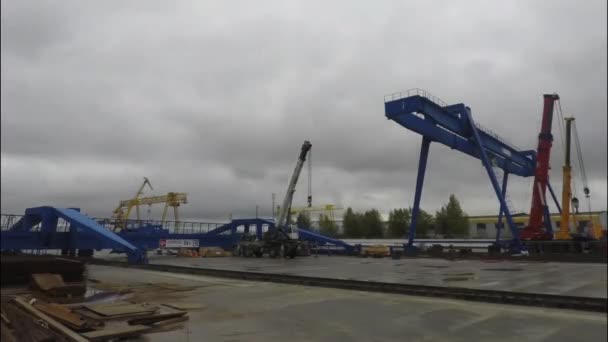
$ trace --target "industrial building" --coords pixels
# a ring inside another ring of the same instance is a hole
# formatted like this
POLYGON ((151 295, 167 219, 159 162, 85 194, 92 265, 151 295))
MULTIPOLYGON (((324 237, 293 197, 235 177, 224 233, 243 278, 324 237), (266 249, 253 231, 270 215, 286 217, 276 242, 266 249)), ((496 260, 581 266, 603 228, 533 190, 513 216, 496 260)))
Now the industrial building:
MULTIPOLYGON (((492 238, 496 236, 498 217, 497 215, 481 215, 477 216, 469 216, 469 234, 468 238, 476 238, 483 239, 492 238)), ((600 226, 603 231, 606 231, 607 227, 607 211, 594 211, 589 213, 581 213, 576 215, 579 227, 584 226, 591 222, 600 226)), ((513 220, 518 229, 523 229, 529 221, 529 215, 522 213, 513 215, 513 220)), ((555 227, 559 227, 561 223, 561 215, 555 214, 550 215, 552 223, 555 227)), ((505 236, 510 236, 510 232, 508 229, 504 231, 505 236)))

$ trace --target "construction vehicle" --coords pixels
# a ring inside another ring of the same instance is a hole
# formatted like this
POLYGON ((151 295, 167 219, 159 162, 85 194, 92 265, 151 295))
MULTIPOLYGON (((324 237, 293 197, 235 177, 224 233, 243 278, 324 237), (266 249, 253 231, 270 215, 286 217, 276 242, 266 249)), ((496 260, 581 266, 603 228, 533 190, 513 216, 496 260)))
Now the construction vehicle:
POLYGON ((362 247, 360 254, 360 256, 367 258, 368 257, 380 258, 387 257, 391 256, 391 252, 389 247, 388 246, 376 244, 376 245, 362 247))
POLYGON ((586 222, 580 219, 586 216, 579 214, 579 201, 577 197, 572 195, 572 183, 571 150, 572 132, 574 128, 575 143, 577 147, 577 153, 583 186, 583 191, 588 201, 589 207, 589 212, 591 212, 590 203, 590 190, 587 183, 584 165, 580 148, 580 143, 576 129, 575 118, 571 117, 564 118, 565 124, 565 160, 563 168, 562 209, 560 225, 560 229, 555 235, 555 239, 560 240, 567 240, 572 239, 579 240, 600 240, 603 236, 603 231, 600 223, 591 219, 590 215, 587 216, 589 218, 586 222), (571 218, 576 232, 572 232, 570 226, 571 218), (570 203, 575 211, 571 216, 570 203))
POLYGON ((573 117, 562 118, 561 109, 558 105, 558 115, 561 132, 562 120, 565 125, 564 154, 561 208, 548 183, 549 175, 549 158, 553 138, 551 131, 554 104, 559 98, 558 94, 544 96, 544 107, 538 147, 530 218, 528 224, 521 232, 521 237, 526 243, 531 253, 563 252, 568 253, 573 252, 577 253, 598 250, 598 240, 602 239, 604 235, 601 225, 591 219, 591 214, 588 221, 581 220, 579 213, 579 200, 573 193, 572 186, 573 180, 572 176, 571 155, 572 136, 574 131, 574 139, 576 147, 579 167, 583 184, 583 191, 587 200, 589 212, 591 212, 590 193, 587 181, 578 135, 573 117), (561 216, 557 232, 553 232, 545 191, 548 187, 551 191, 561 216), (592 246, 587 242, 596 241, 592 246))
MULTIPOLYGON (((307 254, 308 248, 308 243, 299 239, 298 228, 291 221, 292 202, 299 176, 301 172, 307 156, 311 148, 311 142, 305 141, 302 146, 296 165, 295 169, 292 175, 280 210, 279 210, 275 225, 270 227, 268 231, 264 233, 262 239, 258 239, 255 234, 245 233, 242 237, 234 252, 235 255, 250 257, 251 256, 261 257, 266 253, 272 258, 281 257, 293 258, 297 255, 307 254)), ((310 189, 310 167, 309 170, 309 182, 308 205, 312 206, 312 197, 310 189)))

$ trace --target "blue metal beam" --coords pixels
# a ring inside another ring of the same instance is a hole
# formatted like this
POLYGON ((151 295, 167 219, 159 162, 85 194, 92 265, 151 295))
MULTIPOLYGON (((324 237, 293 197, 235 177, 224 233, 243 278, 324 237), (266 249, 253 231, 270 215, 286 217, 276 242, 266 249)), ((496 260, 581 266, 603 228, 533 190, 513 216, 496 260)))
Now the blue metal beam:
MULTIPOLYGON (((395 100, 385 102, 385 114, 387 118, 395 121, 407 128, 429 137, 432 141, 436 141, 479 159, 481 157, 474 147, 472 126, 468 121, 466 113, 471 110, 463 104, 456 104, 443 107, 420 95, 415 95, 395 100), (422 114, 422 118, 416 114, 422 114)), ((479 138, 487 153, 493 158, 497 159, 497 166, 511 173, 525 177, 533 175, 535 164, 535 152, 530 150, 520 151, 486 131, 477 129, 479 138)))

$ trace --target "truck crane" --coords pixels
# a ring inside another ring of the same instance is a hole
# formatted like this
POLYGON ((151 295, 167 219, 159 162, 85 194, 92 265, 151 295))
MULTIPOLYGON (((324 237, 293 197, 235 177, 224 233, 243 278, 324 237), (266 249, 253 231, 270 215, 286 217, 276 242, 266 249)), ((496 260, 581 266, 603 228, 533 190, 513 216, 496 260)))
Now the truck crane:
POLYGON ((551 240, 553 237, 551 223, 545 194, 548 184, 548 177, 550 165, 550 157, 553 138, 552 129, 553 114, 555 102, 559 100, 558 94, 545 94, 543 112, 541 124, 541 131, 538 137, 537 158, 532 193, 532 199, 529 223, 521 232, 521 239, 526 240, 551 240))
MULTIPOLYGON (((267 253, 272 259, 281 256, 290 258, 294 258, 299 252, 307 249, 307 244, 299 239, 299 235, 297 227, 291 223, 291 210, 293 198, 298 180, 307 156, 311 149, 311 143, 308 141, 304 141, 293 173, 290 180, 286 193, 275 222, 275 226, 270 228, 264 235, 262 240, 257 240, 255 235, 246 234, 242 237, 235 254, 243 256, 252 256, 261 257, 267 253)), ((312 203, 312 197, 309 190, 308 199, 309 207, 312 203)))

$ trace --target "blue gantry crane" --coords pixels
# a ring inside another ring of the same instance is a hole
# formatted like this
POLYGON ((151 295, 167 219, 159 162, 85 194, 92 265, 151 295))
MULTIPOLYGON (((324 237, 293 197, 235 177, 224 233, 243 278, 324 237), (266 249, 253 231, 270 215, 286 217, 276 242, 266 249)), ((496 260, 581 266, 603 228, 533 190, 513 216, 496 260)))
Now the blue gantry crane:
MULTIPOLYGON (((521 241, 515 224, 512 219, 512 214, 505 200, 508 176, 512 174, 523 177, 535 176, 536 154, 535 150, 519 150, 495 134, 475 123, 469 107, 462 103, 448 105, 423 89, 413 89, 406 92, 395 93, 385 97, 385 114, 387 118, 394 121, 404 127, 422 135, 422 140, 413 208, 407 244, 404 246, 406 253, 412 254, 417 252, 414 242, 425 173, 429 150, 431 142, 437 142, 480 160, 485 168, 500 205, 500 214, 504 213, 505 218, 512 233, 512 240, 501 244, 515 253, 525 252, 526 247, 521 241), (499 182, 493 168, 500 168, 503 172, 502 187, 499 182)), ((497 234, 497 243, 501 243, 499 234, 497 234)))

